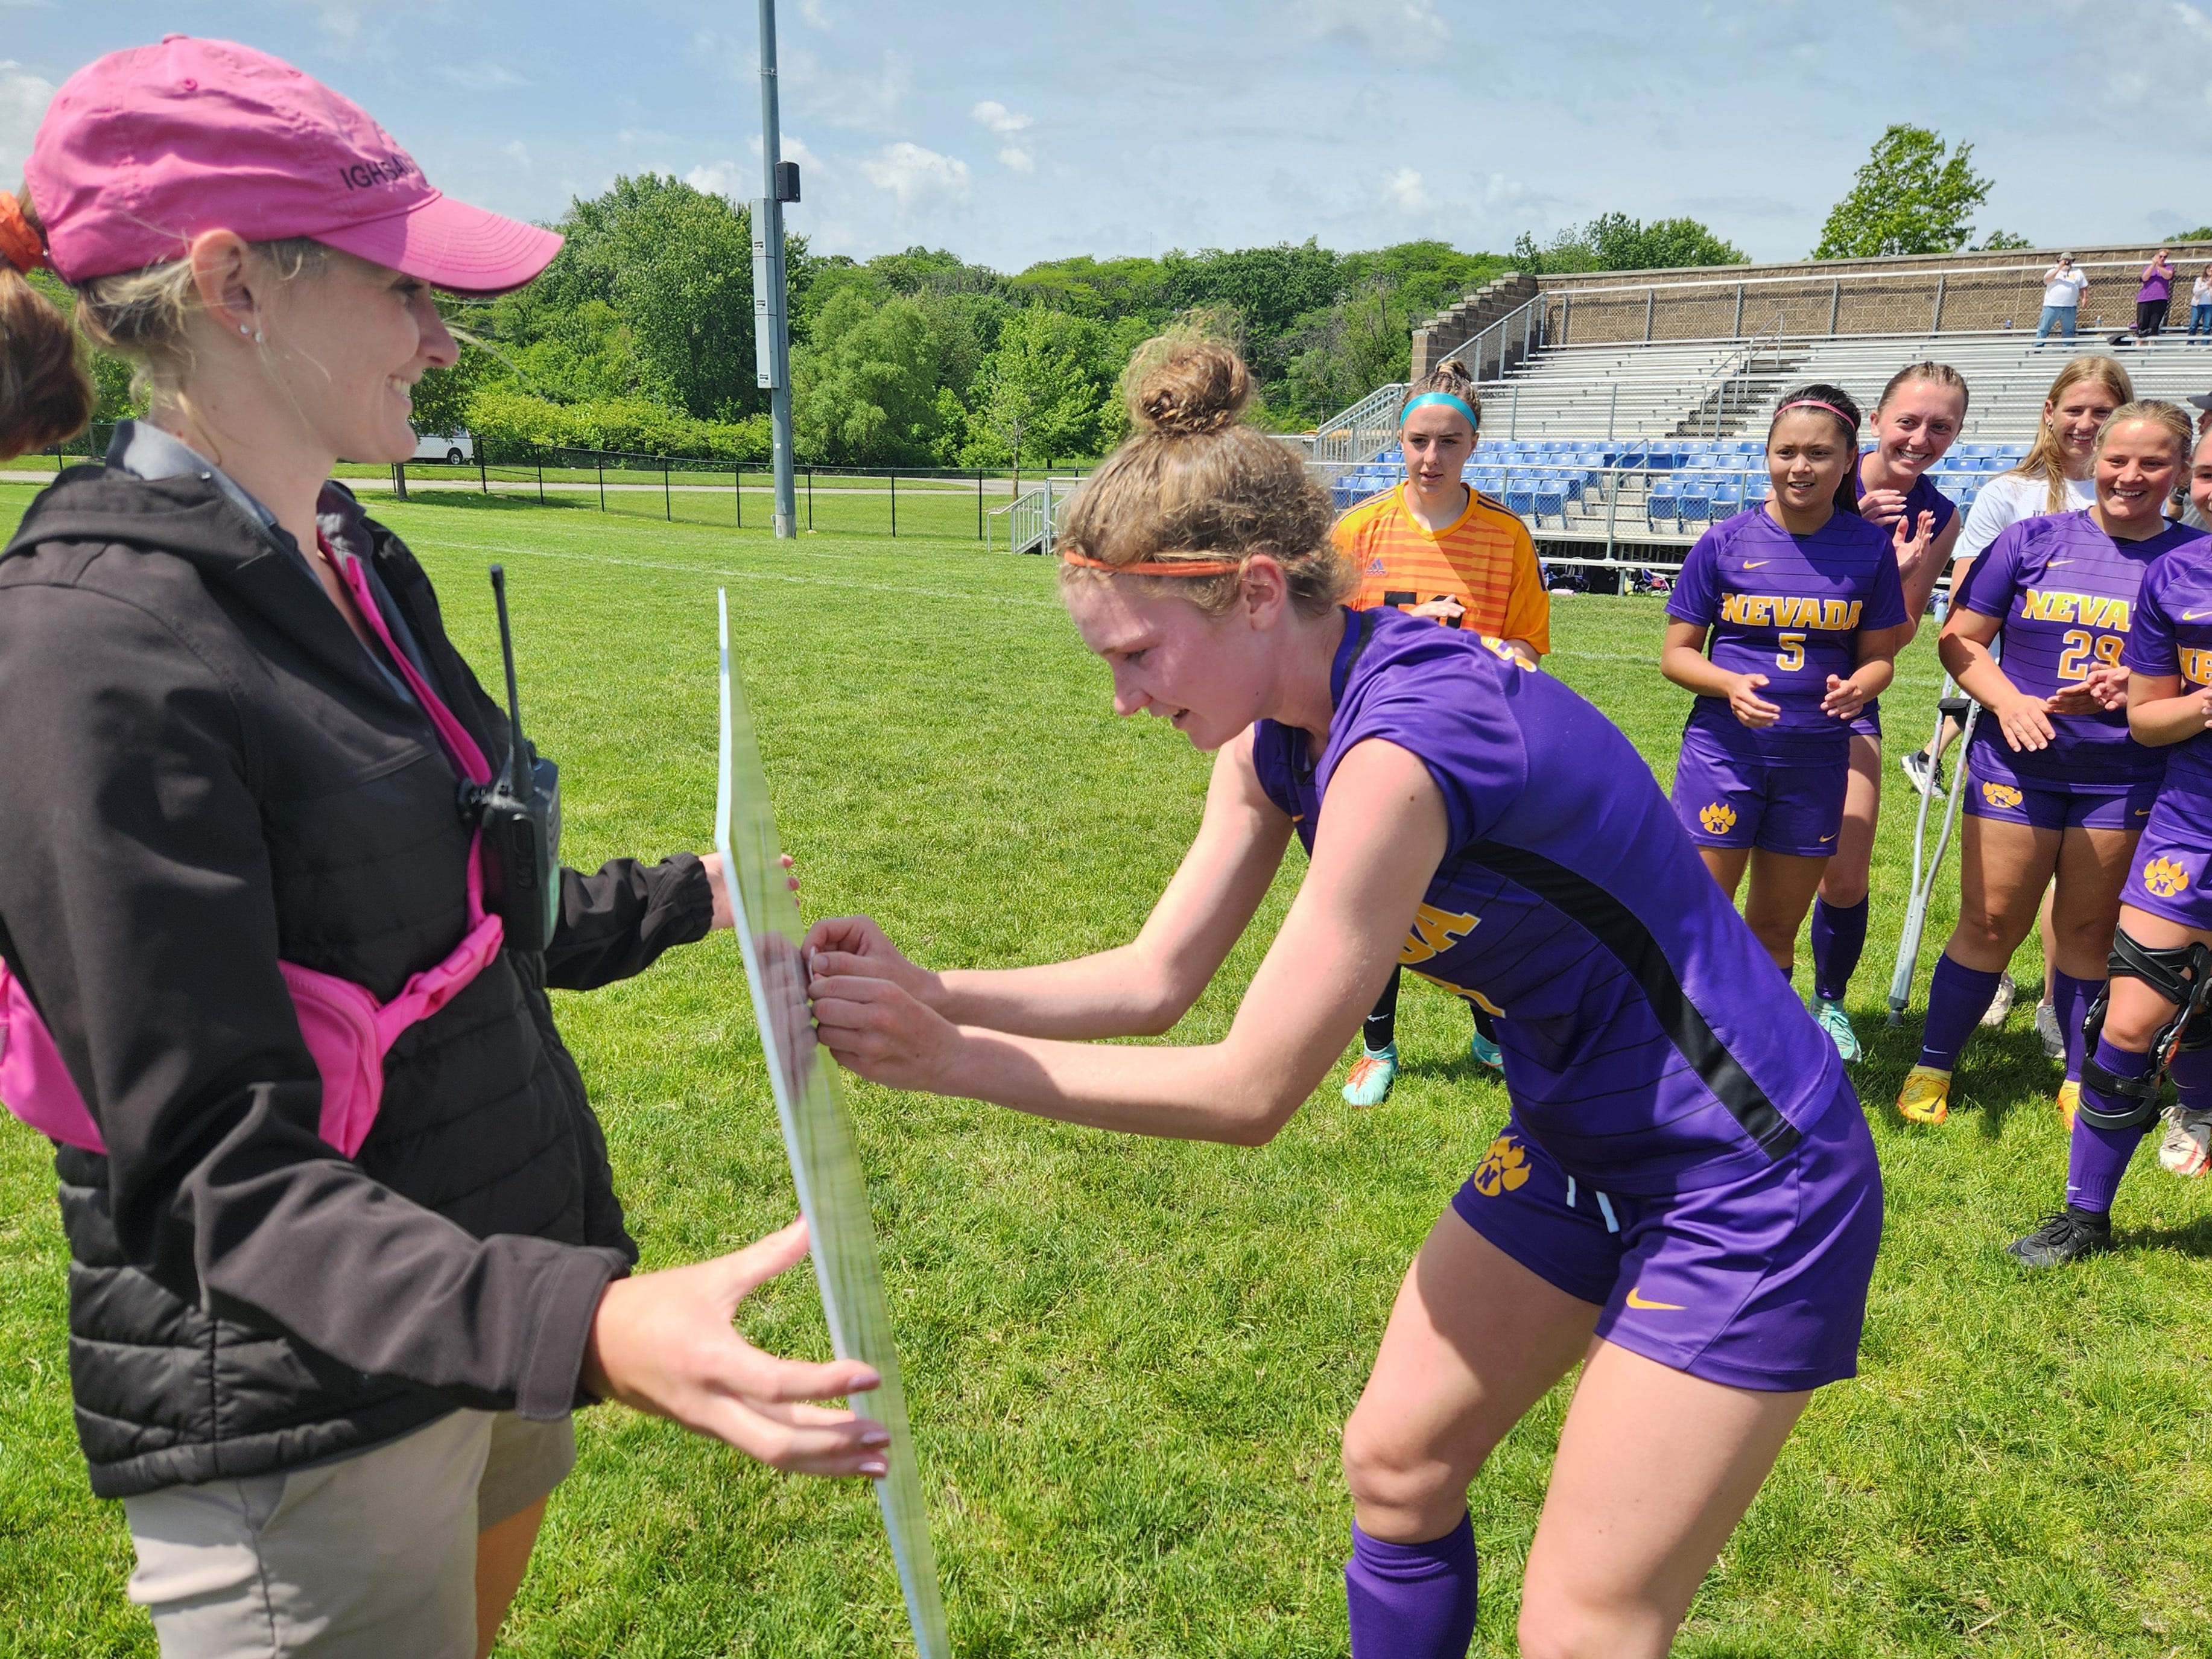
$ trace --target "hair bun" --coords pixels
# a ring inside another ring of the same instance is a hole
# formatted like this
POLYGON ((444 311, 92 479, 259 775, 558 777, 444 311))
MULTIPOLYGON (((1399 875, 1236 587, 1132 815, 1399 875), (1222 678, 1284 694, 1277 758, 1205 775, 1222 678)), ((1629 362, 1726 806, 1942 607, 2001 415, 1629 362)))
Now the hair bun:
POLYGON ((1203 340, 1161 338, 1141 349, 1130 376, 1129 407, 1133 422, 1169 436, 1212 433, 1236 422, 1250 398, 1251 377, 1238 356, 1226 346, 1203 340))

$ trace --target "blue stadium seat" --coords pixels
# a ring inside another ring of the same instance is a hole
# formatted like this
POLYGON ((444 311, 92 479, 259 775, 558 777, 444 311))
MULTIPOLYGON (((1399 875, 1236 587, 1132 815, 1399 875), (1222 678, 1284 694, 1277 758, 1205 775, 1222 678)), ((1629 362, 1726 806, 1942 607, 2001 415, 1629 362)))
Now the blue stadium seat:
POLYGON ((1647 517, 1655 527, 1679 520, 1680 511, 1674 486, 1670 483, 1656 485, 1647 500, 1647 517))

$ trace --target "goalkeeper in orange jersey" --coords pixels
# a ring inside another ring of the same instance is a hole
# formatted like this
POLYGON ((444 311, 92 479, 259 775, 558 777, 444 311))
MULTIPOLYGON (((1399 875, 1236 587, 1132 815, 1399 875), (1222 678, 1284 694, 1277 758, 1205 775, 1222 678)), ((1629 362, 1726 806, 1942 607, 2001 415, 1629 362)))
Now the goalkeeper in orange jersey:
MULTIPOLYGON (((1464 366, 1449 359, 1407 390, 1399 416, 1406 482, 1353 507, 1335 526, 1334 541, 1360 574, 1354 609, 1387 606, 1503 641, 1532 665, 1549 650, 1549 600, 1528 529, 1510 508, 1463 483, 1462 472, 1479 441, 1480 398, 1464 366)), ((1402 969, 1395 971, 1364 1025, 1363 1048, 1343 1087, 1344 1098, 1353 1106, 1374 1106, 1388 1099, 1396 1076, 1395 1013, 1402 969)), ((1470 994, 1474 1024, 1469 1051, 1478 1063, 1496 1069, 1502 1063, 1488 1008, 1470 994)))

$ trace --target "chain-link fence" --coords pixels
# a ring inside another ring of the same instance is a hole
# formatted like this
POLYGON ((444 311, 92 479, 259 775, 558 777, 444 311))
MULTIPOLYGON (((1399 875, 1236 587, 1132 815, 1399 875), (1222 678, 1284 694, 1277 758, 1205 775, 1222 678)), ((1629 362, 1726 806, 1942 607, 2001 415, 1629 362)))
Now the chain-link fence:
MULTIPOLYGON (((463 492, 482 498, 677 522, 762 531, 772 528, 775 502, 773 468, 767 461, 714 459, 565 447, 540 447, 484 442, 463 462, 422 459, 395 466, 339 465, 337 476, 364 496, 436 500, 463 492)), ((1010 473, 976 469, 844 467, 802 465, 795 469, 797 528, 818 534, 981 543, 985 539, 988 514, 1018 496, 1030 481, 1010 473)), ((103 422, 42 453, 56 470, 104 453, 114 428, 103 422)), ((1064 469, 1054 472, 1054 483, 1069 488, 1082 473, 1064 469)))

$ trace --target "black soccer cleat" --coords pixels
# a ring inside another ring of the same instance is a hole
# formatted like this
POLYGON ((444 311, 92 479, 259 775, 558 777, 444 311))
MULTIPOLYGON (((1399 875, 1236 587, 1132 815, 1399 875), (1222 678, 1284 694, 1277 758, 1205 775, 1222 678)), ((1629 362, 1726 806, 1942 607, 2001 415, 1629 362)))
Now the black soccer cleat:
POLYGON ((2047 1218, 2031 1233, 2007 1246, 2007 1254, 2026 1268, 2037 1269, 2063 1265, 2086 1255, 2110 1249, 2113 1246, 2109 1218, 2089 1213, 2067 1206, 2047 1218))

